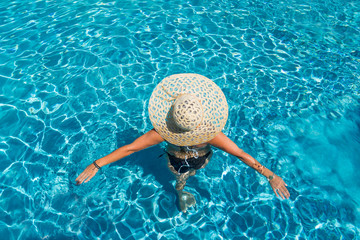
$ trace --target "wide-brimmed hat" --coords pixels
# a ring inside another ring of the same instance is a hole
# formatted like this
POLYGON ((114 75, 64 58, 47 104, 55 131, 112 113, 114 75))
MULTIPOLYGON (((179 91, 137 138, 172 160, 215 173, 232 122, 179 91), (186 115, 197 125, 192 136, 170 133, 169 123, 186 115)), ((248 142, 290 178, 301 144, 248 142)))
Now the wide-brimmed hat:
POLYGON ((165 78, 154 89, 149 101, 149 114, 152 124, 155 129, 164 139, 172 144, 179 146, 192 146, 208 142, 216 136, 224 127, 226 123, 228 115, 228 105, 225 97, 221 89, 211 80, 199 74, 176 74, 165 78))

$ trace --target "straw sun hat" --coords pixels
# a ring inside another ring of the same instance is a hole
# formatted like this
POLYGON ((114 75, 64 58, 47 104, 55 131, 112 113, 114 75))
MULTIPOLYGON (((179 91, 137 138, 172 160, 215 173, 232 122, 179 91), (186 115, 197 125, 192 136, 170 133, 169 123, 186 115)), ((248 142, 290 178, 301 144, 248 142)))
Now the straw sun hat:
POLYGON ((149 114, 152 124, 155 129, 164 139, 172 144, 179 146, 191 146, 201 144, 209 141, 215 137, 224 127, 228 116, 228 107, 226 99, 220 88, 211 80, 201 75, 195 74, 176 74, 165 78, 156 86, 149 100, 149 114))

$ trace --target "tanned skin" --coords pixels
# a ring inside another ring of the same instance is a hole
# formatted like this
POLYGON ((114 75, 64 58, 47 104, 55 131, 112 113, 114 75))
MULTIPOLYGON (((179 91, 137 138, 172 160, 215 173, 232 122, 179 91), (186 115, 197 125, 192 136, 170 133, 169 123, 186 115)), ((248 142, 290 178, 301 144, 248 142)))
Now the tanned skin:
MULTIPOLYGON (((289 198, 290 194, 286 187, 287 185, 282 178, 276 175, 271 171, 262 165, 253 157, 242 150, 231 140, 223 133, 221 131, 217 136, 208 142, 200 145, 209 144, 226 152, 236 157, 249 166, 267 178, 272 178, 269 182, 276 196, 283 198, 281 199, 289 198)), ((165 141, 156 131, 157 130, 153 129, 138 138, 130 144, 121 147, 106 156, 96 160, 96 164, 101 167, 119 160, 133 153, 137 152, 165 141)), ((76 179, 77 184, 90 181, 94 177, 98 171, 94 164, 90 164, 76 179)), ((181 196, 180 192, 179 196, 181 196)))

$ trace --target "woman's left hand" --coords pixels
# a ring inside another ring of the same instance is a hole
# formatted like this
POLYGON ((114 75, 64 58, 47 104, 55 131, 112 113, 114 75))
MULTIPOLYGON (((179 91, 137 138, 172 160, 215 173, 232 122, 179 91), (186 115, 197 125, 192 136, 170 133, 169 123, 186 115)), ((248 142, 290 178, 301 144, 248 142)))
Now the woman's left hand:
POLYGON ((91 164, 87 166, 87 167, 75 180, 77 185, 79 185, 83 183, 83 182, 87 183, 86 182, 90 181, 90 179, 94 177, 98 171, 98 170, 92 162, 91 164))
POLYGON ((273 176, 275 177, 271 180, 269 182, 275 194, 279 197, 279 194, 282 199, 289 198, 290 194, 286 187, 287 185, 283 180, 282 178, 276 175, 273 176))

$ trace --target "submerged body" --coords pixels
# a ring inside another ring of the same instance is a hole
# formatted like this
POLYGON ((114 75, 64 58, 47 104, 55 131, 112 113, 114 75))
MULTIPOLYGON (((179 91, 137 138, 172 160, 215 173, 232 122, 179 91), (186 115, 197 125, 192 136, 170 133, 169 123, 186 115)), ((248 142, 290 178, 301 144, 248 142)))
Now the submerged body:
POLYGON ((191 176, 195 175, 197 170, 204 168, 208 163, 212 156, 212 152, 210 144, 203 144, 195 146, 178 146, 168 143, 166 150, 168 162, 168 166, 171 172, 175 175, 176 179, 176 185, 175 187, 177 191, 179 199, 179 204, 181 211, 186 212, 189 207, 195 205, 196 201, 194 196, 191 193, 183 191, 186 184, 187 179, 191 176))

